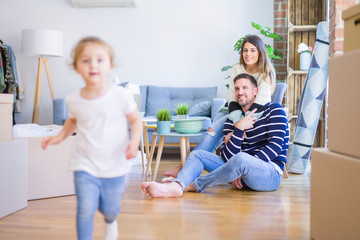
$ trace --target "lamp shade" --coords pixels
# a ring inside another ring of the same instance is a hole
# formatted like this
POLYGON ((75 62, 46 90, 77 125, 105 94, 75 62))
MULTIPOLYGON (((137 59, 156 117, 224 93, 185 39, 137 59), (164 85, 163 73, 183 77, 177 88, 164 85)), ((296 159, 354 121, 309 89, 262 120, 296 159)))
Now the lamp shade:
POLYGON ((28 55, 34 55, 57 56, 63 56, 63 33, 59 31, 54 30, 38 29, 23 29, 22 32, 22 53, 28 55))

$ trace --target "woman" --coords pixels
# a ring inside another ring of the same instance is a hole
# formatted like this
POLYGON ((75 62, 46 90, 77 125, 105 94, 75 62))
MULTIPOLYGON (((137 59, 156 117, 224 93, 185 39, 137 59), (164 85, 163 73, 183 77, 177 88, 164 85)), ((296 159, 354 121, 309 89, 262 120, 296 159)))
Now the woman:
MULTIPOLYGON (((205 150, 213 153, 221 144, 224 136, 223 131, 224 124, 227 118, 232 118, 233 121, 242 118, 240 107, 236 99, 233 79, 238 75, 242 73, 247 73, 251 75, 256 79, 258 86, 258 93, 255 100, 255 103, 250 111, 257 107, 257 113, 261 112, 262 105, 263 105, 271 101, 271 96, 275 89, 275 83, 276 77, 274 68, 267 53, 265 45, 261 39, 255 35, 250 35, 244 39, 241 49, 240 62, 234 65, 231 71, 230 77, 229 92, 228 107, 219 111, 213 123, 209 128, 207 134, 194 150, 205 150)), ((181 170, 181 164, 173 169, 162 174, 169 177, 176 177, 178 172, 181 170)), ((170 179, 166 178, 162 181, 169 181, 170 179)))

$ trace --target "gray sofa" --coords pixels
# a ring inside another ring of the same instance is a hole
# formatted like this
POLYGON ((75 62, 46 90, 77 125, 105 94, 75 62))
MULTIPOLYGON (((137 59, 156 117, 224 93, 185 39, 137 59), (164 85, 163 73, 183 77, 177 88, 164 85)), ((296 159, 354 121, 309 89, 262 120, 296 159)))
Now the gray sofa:
MULTIPOLYGON (((174 111, 175 108, 178 103, 186 103, 190 106, 189 115, 192 116, 198 116, 207 117, 203 124, 202 135, 198 137, 194 137, 190 138, 190 143, 199 143, 203 137, 211 123, 214 120, 219 108, 227 101, 222 98, 217 98, 217 87, 193 87, 189 88, 171 87, 163 87, 148 85, 144 85, 140 86, 141 100, 141 104, 138 103, 139 111, 145 113, 144 117, 155 116, 157 109, 166 107, 172 110, 173 115, 176 115, 174 111)), ((59 125, 63 125, 68 116, 67 113, 67 108, 64 99, 54 99, 53 104, 53 123, 59 125)), ((167 137, 165 143, 178 143, 179 139, 172 137, 167 137)), ((149 141, 151 143, 153 129, 148 129, 149 141)))

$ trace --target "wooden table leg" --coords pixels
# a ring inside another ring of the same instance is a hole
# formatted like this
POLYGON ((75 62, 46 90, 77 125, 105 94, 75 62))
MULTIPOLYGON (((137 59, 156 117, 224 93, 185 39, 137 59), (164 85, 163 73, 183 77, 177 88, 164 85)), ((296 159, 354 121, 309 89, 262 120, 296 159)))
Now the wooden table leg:
POLYGON ((149 158, 149 146, 148 133, 147 129, 146 122, 143 122, 143 136, 145 143, 145 150, 147 161, 149 158))
POLYGON ((148 154, 147 161, 147 166, 146 175, 144 176, 148 176, 150 173, 151 167, 154 151, 156 146, 157 136, 155 135, 153 135, 151 147, 150 153, 148 154))
POLYGON ((289 178, 288 172, 287 171, 286 166, 284 166, 283 177, 284 178, 289 178))
POLYGON ((186 137, 179 137, 180 146, 180 150, 181 158, 182 166, 184 166, 186 159, 187 150, 186 149, 186 137))
POLYGON ((190 153, 190 148, 189 137, 186 137, 185 141, 186 139, 186 160, 189 155, 190 153))
POLYGON ((153 174, 153 181, 157 180, 156 179, 157 174, 160 161, 161 157, 164 144, 165 138, 165 136, 160 136, 160 140, 158 150, 156 159, 155 168, 153 174))
POLYGON ((144 154, 144 144, 143 133, 141 136, 140 147, 142 162, 143 171, 145 169, 145 165, 144 158, 145 157, 144 154))

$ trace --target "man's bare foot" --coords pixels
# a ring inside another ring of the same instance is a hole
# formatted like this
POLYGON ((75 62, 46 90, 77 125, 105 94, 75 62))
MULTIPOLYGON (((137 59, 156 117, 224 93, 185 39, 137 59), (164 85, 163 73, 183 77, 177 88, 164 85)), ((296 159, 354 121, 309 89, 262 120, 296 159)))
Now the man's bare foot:
POLYGON ((180 197, 183 195, 183 191, 181 186, 177 182, 173 182, 168 184, 164 184, 153 182, 145 182, 141 184, 141 186, 142 190, 148 195, 154 198, 169 198, 180 197))
POLYGON ((178 174, 182 168, 182 165, 181 164, 172 169, 168 171, 161 173, 165 176, 172 177, 176 178, 178 174))
POLYGON ((186 187, 184 191, 195 192, 196 192, 196 190, 192 182, 191 184, 186 187))
POLYGON ((170 183, 171 182, 176 178, 172 177, 166 177, 162 179, 163 184, 164 183, 170 183))

